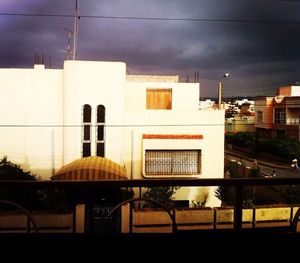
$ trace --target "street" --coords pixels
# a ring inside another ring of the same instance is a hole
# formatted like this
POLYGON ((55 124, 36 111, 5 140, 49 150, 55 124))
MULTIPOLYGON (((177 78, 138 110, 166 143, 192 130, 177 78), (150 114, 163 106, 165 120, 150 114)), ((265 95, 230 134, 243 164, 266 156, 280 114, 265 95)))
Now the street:
MULTIPOLYGON (((259 166, 261 172, 266 175, 272 175, 272 172, 275 171, 277 177, 295 177, 300 176, 300 170, 294 170, 290 167, 287 164, 285 168, 283 165, 272 164, 268 162, 268 163, 258 160, 258 168, 259 166)), ((226 159, 232 160, 233 159, 237 161, 241 161, 246 164, 246 166, 252 167, 253 161, 249 158, 240 155, 236 153, 232 153, 225 152, 225 159, 226 159)))
MULTIPOLYGON (((262 204, 285 203, 286 194, 289 189, 289 186, 283 185, 276 185, 272 186, 255 186, 255 196, 256 204, 262 204)), ((283 164, 273 163, 270 161, 266 162, 258 159, 257 162, 260 169, 261 174, 267 176, 271 176, 274 170, 277 178, 283 177, 288 178, 293 178, 300 176, 300 170, 295 170, 288 164, 283 164)), ((248 157, 244 155, 237 152, 233 152, 225 151, 225 159, 240 161, 252 169, 254 159, 248 157)))

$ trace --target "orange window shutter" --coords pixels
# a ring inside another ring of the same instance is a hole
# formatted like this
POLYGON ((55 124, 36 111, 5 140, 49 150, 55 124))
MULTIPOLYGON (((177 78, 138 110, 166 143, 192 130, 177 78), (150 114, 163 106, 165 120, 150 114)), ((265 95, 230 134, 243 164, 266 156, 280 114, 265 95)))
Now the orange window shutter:
POLYGON ((172 109, 172 89, 147 89, 147 101, 146 105, 147 109, 172 109))

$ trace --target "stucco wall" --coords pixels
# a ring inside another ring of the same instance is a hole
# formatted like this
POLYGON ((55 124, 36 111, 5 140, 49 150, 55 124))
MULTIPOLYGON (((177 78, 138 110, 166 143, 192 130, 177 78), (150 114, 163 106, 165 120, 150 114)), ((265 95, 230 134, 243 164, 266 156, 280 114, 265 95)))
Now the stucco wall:
POLYGON ((300 86, 291 86, 291 95, 289 96, 300 96, 300 86))
MULTIPOLYGON (((116 62, 66 61, 64 67, 64 125, 69 126, 65 128, 63 150, 64 148, 64 165, 81 157, 81 140, 82 108, 84 104, 89 104, 92 108, 92 125, 96 125, 96 115, 97 105, 104 105, 106 110, 106 116, 105 149, 106 156, 116 162, 122 162, 122 128, 124 108, 124 91, 126 67, 124 63, 116 62)), ((95 140, 96 130, 93 126, 91 139, 92 147, 92 155, 95 155, 96 151, 95 140)))
POLYGON ((177 83, 165 82, 161 83, 153 82, 130 82, 132 81, 126 83, 125 105, 125 109, 131 111, 142 110, 146 110, 146 92, 147 88, 165 88, 172 89, 172 110, 195 110, 199 109, 199 83, 177 83))
POLYGON ((256 113, 255 120, 255 127, 260 128, 268 129, 272 128, 273 118, 273 97, 261 97, 255 99, 255 109, 256 113), (257 112, 260 111, 263 113, 263 118, 261 123, 257 121, 257 112))
POLYGON ((0 118, 1 122, 0 133, 1 139, 0 156, 7 155, 9 160, 19 164, 26 170, 29 170, 39 175, 43 178, 48 178, 55 169, 61 167, 62 163, 62 76, 62 70, 46 69, 39 67, 34 69, 0 69, 0 118))
MULTIPOLYGON (((149 110, 137 112, 126 112, 126 122, 129 126, 124 134, 125 149, 124 153, 125 165, 130 177, 136 179, 142 179, 143 147, 142 134, 199 134, 203 135, 203 139, 187 143, 186 140, 178 140, 175 147, 185 149, 189 148, 200 149, 202 153, 201 175, 198 178, 222 178, 224 166, 224 111, 187 111, 149 110)), ((176 199, 187 199, 188 195, 191 199, 197 199, 199 194, 199 189, 185 188, 184 187, 177 191, 176 199)), ((213 192, 215 188, 211 188, 209 198, 207 202, 208 206, 214 206, 219 205, 219 200, 215 198, 213 192)))

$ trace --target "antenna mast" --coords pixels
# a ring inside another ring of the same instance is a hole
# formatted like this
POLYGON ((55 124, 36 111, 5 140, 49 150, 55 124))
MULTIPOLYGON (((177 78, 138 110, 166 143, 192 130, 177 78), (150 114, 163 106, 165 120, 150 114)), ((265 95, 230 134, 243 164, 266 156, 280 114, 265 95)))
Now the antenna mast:
POLYGON ((64 28, 62 29, 68 32, 68 38, 67 49, 67 53, 66 58, 68 61, 71 57, 71 52, 72 54, 71 47, 71 34, 74 34, 74 32, 66 28, 64 28))
POLYGON ((77 59, 76 58, 76 49, 78 33, 79 21, 80 18, 79 13, 79 7, 78 0, 76 0, 75 7, 74 25, 73 36, 73 60, 77 59))

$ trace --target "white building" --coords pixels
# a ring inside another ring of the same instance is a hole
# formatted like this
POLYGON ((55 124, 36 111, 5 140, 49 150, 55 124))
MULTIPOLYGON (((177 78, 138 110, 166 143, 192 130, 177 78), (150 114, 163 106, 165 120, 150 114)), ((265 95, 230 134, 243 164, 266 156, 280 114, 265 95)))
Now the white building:
MULTIPOLYGON (((126 167, 128 178, 138 179, 156 177, 177 177, 222 178, 224 163, 224 111, 199 111, 199 83, 179 83, 177 76, 126 76, 126 63, 115 62, 65 61, 63 69, 45 69, 43 65, 37 65, 32 69, 0 69, 0 137, 0 155, 7 155, 8 159, 21 165, 24 169, 40 175, 44 179, 49 179, 58 169, 76 159, 92 155, 104 156, 126 167)), ((193 200, 198 193, 187 188, 182 188, 177 191, 176 198, 193 200)), ((215 205, 219 204, 211 188, 207 205, 215 205)))
POLYGON ((211 99, 207 99, 204 101, 199 101, 199 109, 202 110, 208 110, 206 109, 214 110, 215 108, 215 101, 209 100, 211 99))

